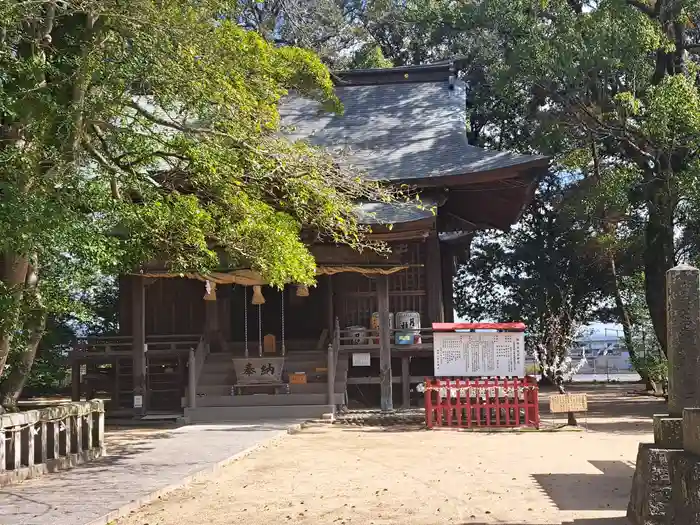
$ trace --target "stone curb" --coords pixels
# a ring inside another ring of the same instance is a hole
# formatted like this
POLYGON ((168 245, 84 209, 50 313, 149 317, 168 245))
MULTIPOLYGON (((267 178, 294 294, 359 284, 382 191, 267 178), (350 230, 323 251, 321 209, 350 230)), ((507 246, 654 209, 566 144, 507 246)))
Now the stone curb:
POLYGON ((143 496, 104 515, 82 525, 110 525, 115 521, 171 493, 209 476, 224 467, 278 442, 287 435, 296 434, 306 427, 307 423, 290 425, 283 433, 265 440, 210 466, 185 477, 177 482, 143 496))

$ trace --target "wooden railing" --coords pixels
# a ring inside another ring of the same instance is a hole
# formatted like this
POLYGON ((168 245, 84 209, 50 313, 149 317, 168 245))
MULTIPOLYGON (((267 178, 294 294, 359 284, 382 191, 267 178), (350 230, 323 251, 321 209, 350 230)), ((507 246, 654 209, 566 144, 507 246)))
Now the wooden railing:
MULTIPOLYGON (((130 336, 102 336, 98 337, 89 337, 79 342, 74 351, 74 356, 88 356, 97 354, 122 355, 129 355, 132 351, 133 338, 130 336)), ((201 338, 201 334, 190 334, 178 335, 154 335, 145 337, 149 352, 186 352, 197 345, 201 338)))
MULTIPOLYGON (((390 345, 393 350, 433 350, 433 328, 409 329, 390 329, 390 345), (396 333, 405 333, 409 331, 420 335, 420 343, 416 344, 395 344, 395 338, 396 333)), ((356 344, 353 331, 345 329, 337 331, 338 335, 340 351, 371 351, 380 349, 379 336, 379 330, 375 329, 368 329, 365 331, 366 343, 362 344, 356 344)))
POLYGON ((73 466, 102 456, 105 452, 104 437, 104 409, 103 402, 99 400, 75 402, 42 409, 4 415, 0 416, 0 487, 73 466))
POLYGON ((210 345, 203 335, 197 345, 196 349, 189 349, 188 371, 187 402, 188 408, 192 409, 196 408, 197 387, 203 368, 205 362, 210 350, 210 345))

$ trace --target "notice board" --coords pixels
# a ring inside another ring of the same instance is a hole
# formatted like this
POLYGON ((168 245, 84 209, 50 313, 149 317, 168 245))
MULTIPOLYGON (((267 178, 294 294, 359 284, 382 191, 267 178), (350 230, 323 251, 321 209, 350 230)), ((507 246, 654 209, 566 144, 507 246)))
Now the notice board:
POLYGON ((504 376, 513 377, 525 377, 525 358, 524 333, 520 332, 434 332, 434 361, 435 377, 442 377, 450 376, 461 377, 504 376))

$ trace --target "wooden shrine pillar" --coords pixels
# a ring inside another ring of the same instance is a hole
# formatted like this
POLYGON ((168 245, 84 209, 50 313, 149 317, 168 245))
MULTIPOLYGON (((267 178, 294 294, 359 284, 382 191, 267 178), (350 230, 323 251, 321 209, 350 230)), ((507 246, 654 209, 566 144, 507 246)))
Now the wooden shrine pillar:
POLYGON ((425 250, 426 248, 426 284, 428 315, 430 323, 444 322, 445 316, 443 301, 443 287, 440 245, 437 232, 433 232, 426 240, 425 250))
POLYGON ((389 293, 388 276, 384 275, 380 275, 377 279, 377 298, 379 318, 380 362, 381 411, 393 411, 392 375, 391 362, 391 335, 389 329, 390 325, 389 316, 389 293))
POLYGON ((328 337, 332 338, 334 335, 335 315, 334 304, 334 297, 333 282, 332 275, 327 275, 326 278, 326 300, 325 298, 326 306, 325 304, 327 314, 326 325, 328 332, 328 337))
POLYGON ((406 409, 410 408, 410 356, 403 356, 402 359, 402 408, 406 409))
POLYGON ((455 263, 452 248, 448 245, 444 243, 441 247, 442 287, 444 317, 444 321, 450 323, 454 322, 454 288, 453 284, 455 263))
POLYGON ((137 276, 132 276, 132 348, 133 370, 133 400, 134 416, 146 415, 148 398, 147 391, 146 324, 145 319, 145 296, 146 282, 144 278, 137 276))
POLYGON ((71 364, 71 382, 72 386, 71 393, 71 399, 73 402, 77 402, 81 400, 81 379, 80 375, 81 365, 79 361, 73 360, 71 364))
POLYGON ((218 350, 217 344, 220 345, 219 320, 218 310, 219 306, 218 300, 204 300, 205 313, 205 324, 204 328, 205 340, 209 342, 210 346, 218 350))

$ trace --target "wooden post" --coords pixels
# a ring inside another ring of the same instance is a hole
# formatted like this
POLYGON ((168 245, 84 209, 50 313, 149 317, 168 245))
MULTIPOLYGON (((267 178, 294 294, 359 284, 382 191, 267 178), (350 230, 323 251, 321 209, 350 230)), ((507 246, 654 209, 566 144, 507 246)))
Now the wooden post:
POLYGON ((443 291, 442 270, 439 239, 435 231, 426 240, 425 249, 426 247, 426 282, 427 292, 428 314, 430 323, 443 322, 445 317, 443 301, 443 291))
POLYGON ((329 343, 327 353, 327 375, 328 403, 331 407, 333 417, 335 414, 335 382, 336 362, 336 358, 333 346, 334 345, 329 343))
POLYGON ((218 306, 218 301, 208 300, 204 301, 205 311, 205 323, 204 332, 206 340, 216 345, 219 340, 219 329, 218 306))
POLYGON ((451 247, 444 243, 441 247, 442 279, 444 322, 454 322, 454 288, 453 284, 454 272, 454 256, 451 247))
POLYGON ((406 409, 410 408, 410 365, 410 357, 406 356, 402 356, 402 399, 403 403, 402 408, 406 409))
POLYGON ((334 312, 334 300, 333 283, 332 276, 328 274, 326 281, 326 302, 327 320, 327 324, 329 336, 332 339, 334 332, 334 321, 335 317, 334 312))
POLYGON ((196 408, 196 379, 197 375, 196 366, 196 356, 194 350, 190 349, 189 351, 188 368, 188 387, 187 391, 188 395, 188 401, 187 399, 188 408, 192 409, 196 408))
POLYGON ((391 335, 389 329, 389 302, 388 277, 385 275, 380 275, 377 279, 377 292, 379 319, 380 363, 381 407, 382 411, 389 411, 393 410, 392 378, 391 361, 391 343, 390 339, 391 335))
POLYGON ((134 406, 134 416, 141 416, 146 414, 147 406, 147 382, 145 316, 145 280, 135 275, 132 279, 132 347, 133 369, 133 387, 134 405, 136 404, 137 396, 140 396, 141 406, 139 407, 134 406))
POLYGON ((114 357, 113 367, 114 373, 113 394, 111 402, 111 406, 115 409, 121 408, 120 399, 120 377, 121 359, 118 357, 114 357))
POLYGON ((80 372, 81 366, 79 361, 74 360, 71 365, 71 375, 72 393, 71 397, 73 402, 77 402, 81 400, 80 381, 80 372))

